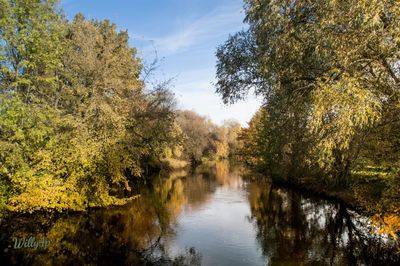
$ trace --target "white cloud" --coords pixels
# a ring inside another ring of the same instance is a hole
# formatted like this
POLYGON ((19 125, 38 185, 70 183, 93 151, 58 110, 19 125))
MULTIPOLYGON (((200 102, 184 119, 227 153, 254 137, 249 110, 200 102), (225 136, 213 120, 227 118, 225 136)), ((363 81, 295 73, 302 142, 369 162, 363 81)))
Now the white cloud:
POLYGON ((224 105, 219 95, 215 93, 215 89, 211 82, 214 69, 207 69, 193 70, 182 73, 182 79, 178 78, 174 90, 178 99, 180 109, 186 109, 193 110, 202 115, 210 117, 215 123, 222 124, 223 120, 231 119, 232 118, 238 120, 243 126, 247 126, 247 123, 258 109, 261 105, 261 101, 255 97, 251 95, 245 100, 232 105, 224 105))
POLYGON ((235 104, 231 105, 224 105, 218 95, 214 94, 206 93, 202 93, 200 90, 195 92, 189 92, 185 93, 178 97, 180 104, 181 109, 186 109, 193 110, 202 115, 212 118, 213 121, 218 124, 222 124, 223 121, 229 119, 235 119, 239 121, 242 126, 247 126, 247 123, 258 109, 261 104, 259 100, 253 97, 249 97, 247 100, 239 102, 235 104))
POLYGON ((208 14, 194 21, 187 25, 184 25, 183 28, 168 35, 161 37, 153 37, 133 35, 131 33, 131 37, 138 39, 147 43, 141 50, 144 55, 154 52, 155 47, 160 55, 167 56, 175 53, 183 49, 195 46, 199 44, 207 44, 207 40, 215 39, 224 35, 228 32, 233 32, 239 30, 243 26, 242 22, 244 15, 241 8, 234 6, 218 7, 208 14))
POLYGON ((132 37, 142 43, 142 47, 138 47, 144 58, 154 58, 154 53, 156 50, 160 57, 166 57, 168 68, 168 74, 175 77, 173 90, 178 100, 178 105, 180 109, 186 109, 193 110, 202 115, 210 117, 215 123, 222 124, 223 120, 234 118, 240 122, 242 126, 246 126, 248 122, 261 104, 255 97, 249 96, 247 100, 239 102, 233 105, 224 105, 219 95, 215 94, 215 89, 212 83, 215 82, 215 70, 213 63, 213 52, 220 41, 224 41, 229 33, 234 33, 246 26, 242 23, 244 16, 241 6, 235 5, 219 7, 202 17, 165 36, 161 37, 136 36, 131 34, 132 37))

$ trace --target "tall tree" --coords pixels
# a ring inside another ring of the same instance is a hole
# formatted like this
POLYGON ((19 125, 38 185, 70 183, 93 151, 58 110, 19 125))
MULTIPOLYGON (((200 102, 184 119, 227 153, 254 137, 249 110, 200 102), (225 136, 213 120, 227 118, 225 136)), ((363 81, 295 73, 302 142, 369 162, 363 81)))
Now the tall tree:
POLYGON ((2 41, 0 44, 0 73, 1 81, 0 86, 1 91, 12 91, 18 94, 25 102, 34 101, 51 101, 58 84, 58 76, 61 65, 65 28, 65 24, 62 16, 57 8, 57 1, 51 0, 17 0, 13 1, 3 0, 0 3, 1 10, 0 17, 0 37, 2 41))
MULTIPOLYGON (((226 43, 217 49, 217 91, 223 98, 225 102, 234 102, 245 97, 249 90, 254 88, 256 94, 263 97, 268 107, 270 126, 279 130, 273 131, 273 143, 278 143, 282 140, 291 147, 289 152, 297 164, 318 162, 321 169, 340 179, 344 178, 348 175, 352 159, 370 128, 375 127, 390 113, 398 113, 399 108, 399 36, 400 10, 397 1, 335 1, 287 1, 245 0, 246 21, 250 26, 248 30, 231 36, 226 43), (297 148, 289 143, 299 144, 297 148), (282 137, 286 134, 289 139, 282 137)), ((283 149, 279 148, 275 152, 282 155, 283 149)))
POLYGON ((83 209, 89 206, 101 206, 124 203, 131 195, 132 179, 142 176, 150 161, 157 165, 166 147, 175 146, 180 137, 175 121, 175 99, 164 84, 152 91, 145 90, 144 82, 139 78, 142 66, 135 49, 129 46, 127 31, 118 32, 116 25, 106 21, 89 21, 79 14, 71 23, 65 20, 59 10, 56 1, 24 0, 0 0, 0 23, 0 206, 16 211, 30 211, 43 208, 66 209, 83 209))

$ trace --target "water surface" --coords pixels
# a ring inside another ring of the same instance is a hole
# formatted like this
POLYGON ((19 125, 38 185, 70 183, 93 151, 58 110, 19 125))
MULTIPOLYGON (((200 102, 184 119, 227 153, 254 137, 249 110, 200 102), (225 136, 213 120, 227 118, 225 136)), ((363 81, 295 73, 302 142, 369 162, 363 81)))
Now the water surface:
POLYGON ((239 168, 229 167, 228 162, 222 162, 213 167, 202 166, 190 174, 183 171, 155 178, 153 184, 142 189, 140 198, 125 206, 91 211, 81 214, 71 214, 59 215, 43 214, 23 215, 2 220, 0 225, 1 233, 0 241, 1 265, 212 265, 397 265, 400 259, 394 243, 386 238, 375 235, 369 224, 369 220, 348 209, 341 204, 306 195, 294 190, 275 186, 267 180, 257 181, 243 177, 239 168), (15 248, 15 239, 31 238, 50 240, 50 245, 45 248, 15 248))

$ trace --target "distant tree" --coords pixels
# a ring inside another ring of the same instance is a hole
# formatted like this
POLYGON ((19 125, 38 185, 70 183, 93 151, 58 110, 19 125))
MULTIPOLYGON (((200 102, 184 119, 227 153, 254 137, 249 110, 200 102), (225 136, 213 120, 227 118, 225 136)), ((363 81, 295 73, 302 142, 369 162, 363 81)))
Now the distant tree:
POLYGON ((240 132, 241 128, 241 127, 240 123, 236 120, 232 119, 228 120, 223 121, 223 123, 222 127, 225 129, 227 142, 228 148, 229 156, 232 156, 237 155, 238 143, 238 136, 240 132))
POLYGON ((179 111, 177 115, 177 122, 181 129, 183 134, 183 156, 190 160, 194 162, 199 162, 205 151, 209 143, 209 138, 212 126, 212 124, 210 120, 206 118, 199 115, 193 111, 179 111))

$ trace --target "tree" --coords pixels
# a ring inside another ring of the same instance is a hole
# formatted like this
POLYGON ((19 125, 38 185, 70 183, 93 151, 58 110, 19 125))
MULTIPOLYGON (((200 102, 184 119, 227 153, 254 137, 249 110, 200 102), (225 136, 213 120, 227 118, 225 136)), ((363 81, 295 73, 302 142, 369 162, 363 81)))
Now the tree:
POLYGON ((79 14, 71 23, 65 20, 59 10, 56 1, 13 0, 7 1, 2 0, 0 18, 0 180, 0 206, 15 211, 30 211, 49 208, 61 210, 68 209, 82 210, 88 207, 125 203, 127 199, 133 198, 131 189, 135 179, 147 173, 149 163, 157 168, 166 148, 178 145, 181 137, 175 121, 175 99, 168 89, 168 84, 163 84, 152 90, 146 90, 144 82, 139 78, 143 67, 135 49, 129 46, 127 31, 118 32, 116 25, 106 21, 89 21, 79 14))
POLYGON ((3 93, 9 91, 16 93, 26 102, 33 102, 41 101, 50 102, 54 92, 57 88, 62 55, 64 42, 65 24, 64 20, 57 7, 57 1, 49 0, 44 1, 38 0, 17 0, 13 1, 3 0, 0 3, 1 11, 0 16, 0 37, 2 41, 0 45, 0 76, 1 78, 0 89, 3 93))
POLYGON ((205 154, 205 151, 209 143, 209 135, 211 131, 212 123, 207 119, 199 115, 192 111, 178 111, 177 122, 182 130, 184 139, 183 142, 183 156, 190 160, 194 162, 200 162, 201 157, 205 154))
POLYGON ((226 140, 228 147, 228 152, 230 157, 236 156, 238 151, 238 145, 239 145, 237 140, 241 129, 241 126, 239 122, 233 119, 229 119, 224 121, 223 122, 222 128, 224 129, 226 136, 226 140))
POLYGON ((395 1, 356 1, 289 1, 245 0, 246 21, 249 25, 249 29, 231 36, 226 43, 217 49, 217 91, 226 103, 243 99, 250 89, 254 89, 256 94, 262 96, 268 108, 270 128, 274 128, 271 145, 278 144, 275 154, 284 156, 284 146, 288 146, 292 166, 296 168, 304 164, 315 167, 314 162, 318 162, 318 168, 340 182, 347 178, 358 149, 363 145, 364 136, 390 114, 398 113, 399 109, 399 34, 398 30, 400 9, 395 1))

